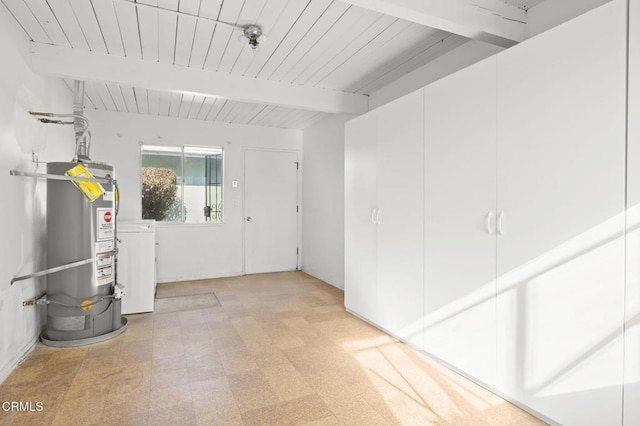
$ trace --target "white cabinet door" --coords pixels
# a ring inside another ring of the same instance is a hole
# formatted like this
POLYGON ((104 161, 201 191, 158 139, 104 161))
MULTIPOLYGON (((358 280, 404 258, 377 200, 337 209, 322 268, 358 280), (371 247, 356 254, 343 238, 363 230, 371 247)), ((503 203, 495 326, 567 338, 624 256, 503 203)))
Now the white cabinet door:
POLYGON ((613 425, 621 423, 622 401, 622 341, 624 270, 625 107, 625 1, 615 1, 498 55, 498 207, 504 235, 498 236, 498 346, 499 390, 557 422, 569 425, 613 425))
POLYGON ((377 149, 377 114, 373 112, 357 118, 346 123, 345 134, 345 304, 347 309, 372 322, 377 322, 377 296, 377 226, 375 222, 375 214, 377 210, 377 181, 376 177, 377 149))
POLYGON ((640 1, 632 1, 630 5, 629 52, 629 90, 628 133, 627 222, 627 255, 626 292, 625 361, 624 412, 624 425, 640 425, 640 356, 640 122, 637 118, 640 113, 640 1))
POLYGON ((496 58, 492 57, 426 87, 425 92, 425 220, 424 350, 434 355, 486 384, 495 385, 496 367, 496 289, 495 285, 496 245, 495 226, 496 210, 496 58))
MULTIPOLYGON (((626 301, 625 346, 624 375, 624 425, 640 425, 640 290, 640 181, 629 179, 629 209, 627 213, 627 246, 626 301)), ((637 139, 633 142, 630 138, 630 152, 629 175, 640 179, 640 146, 637 139)))
POLYGON ((382 107, 378 110, 378 146, 377 175, 379 219, 378 230, 378 271, 379 325, 393 334, 410 343, 420 347, 423 310, 423 222, 423 168, 423 109, 424 105, 423 90, 419 90, 382 107))

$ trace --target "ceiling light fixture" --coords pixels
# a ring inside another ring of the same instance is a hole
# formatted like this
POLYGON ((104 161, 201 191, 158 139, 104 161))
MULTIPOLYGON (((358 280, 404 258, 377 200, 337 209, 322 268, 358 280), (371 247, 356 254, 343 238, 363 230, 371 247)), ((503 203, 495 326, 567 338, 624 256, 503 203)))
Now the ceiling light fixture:
POLYGON ((248 42, 252 49, 256 49, 260 43, 264 43, 267 39, 266 36, 262 33, 262 29, 256 25, 248 25, 243 28, 243 33, 239 37, 240 42, 248 42))
POLYGON ((256 49, 259 44, 265 42, 267 38, 262 32, 262 30, 259 26, 251 24, 249 25, 239 25, 217 20, 215 19, 183 12, 173 10, 143 3, 139 3, 129 0, 111 0, 114 2, 127 4, 136 8, 144 8, 153 9, 159 12, 166 13, 178 16, 192 19, 212 22, 218 25, 226 26, 235 30, 239 30, 243 32, 238 39, 243 42, 248 42, 252 49, 256 49))

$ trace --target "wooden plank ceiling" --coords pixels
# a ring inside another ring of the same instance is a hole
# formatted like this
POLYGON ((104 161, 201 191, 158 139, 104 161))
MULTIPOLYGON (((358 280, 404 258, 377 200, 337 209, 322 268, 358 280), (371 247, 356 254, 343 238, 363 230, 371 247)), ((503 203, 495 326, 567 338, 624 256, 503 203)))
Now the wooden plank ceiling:
POLYGON ((543 2, 545 0, 502 0, 506 3, 515 6, 524 10, 528 10, 543 2))
MULTIPOLYGON (((231 123, 293 129, 302 129, 329 115, 325 113, 269 105, 240 102, 228 99, 144 89, 99 82, 85 82, 85 107, 91 109, 144 114, 200 120, 217 121, 231 123)), ((72 91, 74 81, 65 79, 67 85, 72 91)))
MULTIPOLYGON (((284 83, 366 95, 465 42, 466 38, 333 0, 137 0, 147 5, 240 25, 258 23, 269 39, 254 50, 239 40, 240 31, 205 20, 115 0, 0 0, 32 41, 103 54, 115 55, 284 83)), ((94 82, 87 86, 87 105, 102 109, 291 128, 303 128, 327 114, 229 100, 148 90, 94 82)), ((507 0, 514 6, 526 8, 542 0, 507 0)))

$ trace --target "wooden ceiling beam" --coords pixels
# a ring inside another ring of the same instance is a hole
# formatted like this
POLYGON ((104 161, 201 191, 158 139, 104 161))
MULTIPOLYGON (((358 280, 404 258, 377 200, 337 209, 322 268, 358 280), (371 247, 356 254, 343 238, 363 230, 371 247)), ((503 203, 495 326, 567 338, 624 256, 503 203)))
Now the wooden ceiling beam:
POLYGON ((223 73, 113 55, 109 55, 47 44, 32 42, 30 46, 30 64, 33 72, 86 81, 96 81, 147 89, 224 98, 239 101, 280 106, 329 113, 341 113, 360 114, 368 111, 368 96, 320 88, 309 87, 223 73))
POLYGON ((512 46, 526 39, 527 33, 527 16, 526 11, 499 0, 340 0, 347 3, 423 25, 507 48, 512 46))

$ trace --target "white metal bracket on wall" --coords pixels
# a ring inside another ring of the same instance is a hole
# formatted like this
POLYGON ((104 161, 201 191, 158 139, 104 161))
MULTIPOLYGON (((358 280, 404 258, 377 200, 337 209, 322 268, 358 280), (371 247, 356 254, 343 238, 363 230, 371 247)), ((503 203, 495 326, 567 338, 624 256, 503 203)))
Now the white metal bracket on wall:
MULTIPOLYGON (((43 179, 56 180, 104 183, 116 185, 116 180, 109 178, 90 178, 76 177, 61 175, 47 174, 10 170, 10 175, 12 176, 31 177, 43 179)), ((11 279, 10 285, 12 285, 16 282, 38 277, 65 270, 74 268, 95 262, 97 258, 90 258, 51 268, 21 276, 17 276, 11 279)), ((115 250, 109 253, 112 254, 116 254, 115 250)))
POLYGON ((95 178, 97 177, 90 178, 76 177, 61 175, 48 174, 18 171, 14 170, 10 170, 10 175, 14 176, 31 177, 43 179, 56 180, 70 181, 91 182, 97 183, 116 184, 116 180, 109 178, 95 178))

